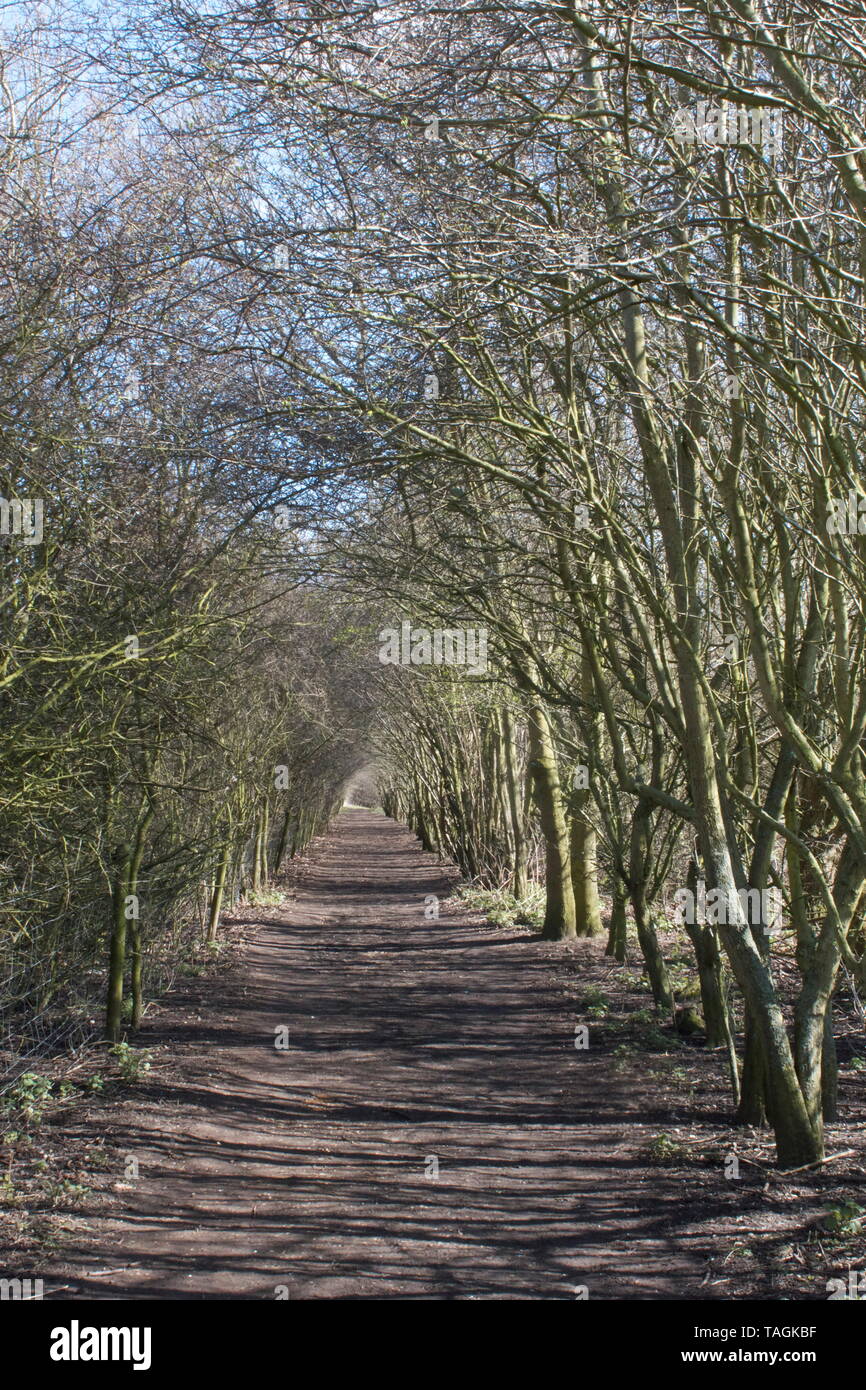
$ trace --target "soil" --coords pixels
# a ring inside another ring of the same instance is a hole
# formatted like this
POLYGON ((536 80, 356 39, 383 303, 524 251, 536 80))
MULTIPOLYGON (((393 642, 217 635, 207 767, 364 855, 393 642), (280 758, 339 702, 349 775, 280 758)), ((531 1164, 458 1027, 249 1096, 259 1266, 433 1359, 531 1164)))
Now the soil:
POLYGON ((149 1011, 135 1045, 149 1050, 153 1068, 132 1086, 89 1097, 46 1119, 38 1134, 44 1164, 78 1175, 79 1191, 47 1203, 34 1171, 24 1169, 10 1219, 19 1270, 29 1262, 53 1299, 493 1298, 624 1299, 827 1299, 826 1282, 866 1266, 855 1210, 864 1206, 863 1075, 842 1073, 841 1101, 847 1124, 830 1130, 827 1153, 845 1153, 816 1173, 776 1174, 768 1134, 731 1128, 723 1058, 653 1018, 638 970, 605 959, 602 940, 547 944, 529 929, 494 927, 454 897, 455 873, 422 850, 413 835, 376 812, 346 809, 310 852, 279 906, 248 908, 226 926, 244 945, 240 964, 211 978, 189 979, 149 1011), (846 1211, 855 1207, 852 1229, 828 1230, 846 1211))

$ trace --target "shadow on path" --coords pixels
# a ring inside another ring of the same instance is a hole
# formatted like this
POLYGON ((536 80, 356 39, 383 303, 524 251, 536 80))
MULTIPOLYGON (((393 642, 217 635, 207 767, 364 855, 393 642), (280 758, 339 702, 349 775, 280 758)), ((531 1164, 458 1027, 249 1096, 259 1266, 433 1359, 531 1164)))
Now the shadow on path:
POLYGON ((255 918, 245 968, 204 1001, 202 1018, 187 1010, 144 1028, 140 1042, 170 1048, 171 1073, 120 1106, 113 1142, 138 1161, 139 1178, 118 1184, 108 1212, 87 1212, 64 1249, 61 1298, 269 1299, 287 1297, 575 1298, 584 1285, 592 1298, 700 1298, 705 1251, 688 1236, 689 1214, 675 1178, 638 1162, 632 1123, 653 1121, 652 1102, 626 1090, 604 1053, 574 1049, 574 1013, 557 982, 551 947, 526 934, 492 932, 449 903, 436 923, 424 920, 425 896, 447 897, 453 881, 409 832, 375 813, 343 811, 332 833, 318 841, 292 906, 255 918), (275 1029, 288 1027, 289 1048, 275 1049, 275 1029))

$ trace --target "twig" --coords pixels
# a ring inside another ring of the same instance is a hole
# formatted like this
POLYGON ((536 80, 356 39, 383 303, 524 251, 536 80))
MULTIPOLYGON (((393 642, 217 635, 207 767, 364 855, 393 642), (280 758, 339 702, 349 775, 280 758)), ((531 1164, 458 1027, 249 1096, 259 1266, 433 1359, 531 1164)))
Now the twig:
POLYGON ((855 1150, 846 1150, 826 1157, 821 1160, 790 1170, 772 1170, 783 1176, 794 1173, 802 1172, 821 1167, 837 1159, 855 1155, 859 1151, 855 1150))
POLYGON ((815 1162, 792 1169, 782 1170, 775 1168, 767 1164, 745 1158, 741 1155, 737 1155, 740 1161, 766 1170, 769 1175, 782 1178, 798 1173, 821 1167, 838 1159, 855 1155, 858 1150, 846 1150, 826 1157, 815 1162))

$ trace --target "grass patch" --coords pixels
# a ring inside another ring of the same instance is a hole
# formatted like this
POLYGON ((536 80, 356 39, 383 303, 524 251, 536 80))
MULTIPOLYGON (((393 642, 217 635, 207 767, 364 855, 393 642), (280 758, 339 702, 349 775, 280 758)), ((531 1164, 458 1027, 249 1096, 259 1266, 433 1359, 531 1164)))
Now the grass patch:
POLYGON ((688 1152, 684 1145, 667 1134, 663 1133, 654 1137, 641 1151, 646 1162, 655 1166, 672 1166, 682 1164, 688 1158, 688 1152))
POLYGON ((832 1238, 843 1239, 864 1234, 864 1221, 866 1221, 866 1209, 849 1200, 845 1200, 827 1207, 821 1221, 821 1230, 832 1238))
POLYGON ((610 1009, 610 997, 597 987, 591 987, 583 993, 580 1005, 582 1012, 593 1018, 605 1018, 610 1009))
POLYGON ((456 896, 468 910, 484 913, 488 921, 497 926, 510 927, 525 925, 540 931, 543 924, 545 905, 545 894, 543 888, 535 884, 524 898, 518 900, 506 889, 489 889, 473 884, 459 886, 456 896))
POLYGON ((285 897, 284 893, 275 889, 264 889, 256 891, 252 891, 247 895, 245 900, 248 905, 256 907, 273 906, 278 906, 284 901, 285 897))

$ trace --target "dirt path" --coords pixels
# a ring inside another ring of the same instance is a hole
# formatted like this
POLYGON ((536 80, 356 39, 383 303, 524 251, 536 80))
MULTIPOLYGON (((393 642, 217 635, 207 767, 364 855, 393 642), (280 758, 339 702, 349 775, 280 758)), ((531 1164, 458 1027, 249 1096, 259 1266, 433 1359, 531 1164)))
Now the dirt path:
POLYGON ((575 1011, 563 981, 563 951, 516 931, 495 931, 449 905, 438 922, 424 921, 425 894, 447 895, 450 880, 410 834, 377 814, 348 810, 317 847, 291 906, 256 916, 245 967, 205 999, 202 1020, 191 1009, 146 1027, 142 1044, 170 1048, 171 1065, 143 1088, 142 1100, 124 1103, 113 1138, 122 1153, 138 1159, 139 1178, 116 1184, 108 1209, 81 1220, 65 1249, 58 1298, 275 1298, 281 1285, 289 1297, 573 1298, 582 1284, 593 1298, 700 1298, 706 1251, 691 1239, 677 1179, 636 1161, 633 1121, 646 1118, 641 1097, 614 1073, 609 1054, 574 1048, 575 1011), (289 1027, 289 1050, 275 1050, 275 1028, 289 1027))

